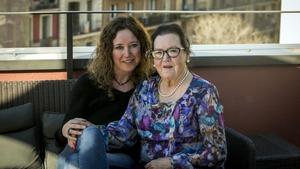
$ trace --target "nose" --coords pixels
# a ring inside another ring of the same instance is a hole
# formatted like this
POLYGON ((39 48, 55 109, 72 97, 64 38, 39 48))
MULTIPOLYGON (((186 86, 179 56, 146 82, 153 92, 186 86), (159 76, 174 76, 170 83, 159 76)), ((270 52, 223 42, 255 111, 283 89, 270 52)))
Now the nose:
POLYGON ((163 52, 162 60, 165 61, 169 61, 170 59, 170 57, 166 51, 163 52))
POLYGON ((130 54, 131 52, 129 47, 125 47, 123 53, 123 55, 127 57, 131 55, 130 54))

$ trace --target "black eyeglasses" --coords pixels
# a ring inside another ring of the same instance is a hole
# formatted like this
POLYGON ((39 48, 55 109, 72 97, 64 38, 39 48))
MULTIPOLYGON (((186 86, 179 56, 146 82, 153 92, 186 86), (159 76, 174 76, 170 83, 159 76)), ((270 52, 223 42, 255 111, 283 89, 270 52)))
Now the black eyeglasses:
POLYGON ((151 54, 154 59, 162 59, 164 55, 165 52, 169 57, 174 58, 176 58, 179 54, 181 50, 184 50, 184 48, 172 47, 170 48, 169 48, 166 50, 155 50, 151 51, 151 54))

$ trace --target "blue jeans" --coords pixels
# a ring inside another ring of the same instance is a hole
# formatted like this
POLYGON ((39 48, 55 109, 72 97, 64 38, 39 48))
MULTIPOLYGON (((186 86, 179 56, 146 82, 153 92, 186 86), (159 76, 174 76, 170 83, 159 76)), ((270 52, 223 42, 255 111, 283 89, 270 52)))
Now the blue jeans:
POLYGON ((117 168, 121 168, 128 169, 133 168, 134 162, 131 157, 125 154, 121 153, 106 153, 104 141, 102 134, 95 126, 91 126, 85 129, 84 128, 82 135, 78 138, 77 143, 76 150, 74 151, 67 145, 64 150, 60 153, 57 165, 57 169, 100 169, 117 168))

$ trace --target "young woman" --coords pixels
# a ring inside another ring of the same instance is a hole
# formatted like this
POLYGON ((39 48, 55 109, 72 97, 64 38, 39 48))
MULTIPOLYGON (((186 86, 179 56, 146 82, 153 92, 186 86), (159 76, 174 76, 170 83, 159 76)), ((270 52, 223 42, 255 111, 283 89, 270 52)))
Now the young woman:
MULTIPOLYGON (((134 17, 119 17, 110 22, 102 31, 99 43, 96 49, 96 55, 89 64, 87 73, 83 74, 77 81, 72 91, 69 110, 65 117, 63 127, 56 133, 57 141, 63 145, 67 144, 65 148, 59 157, 58 164, 58 169, 67 168, 85 168, 85 159, 98 158, 91 156, 81 156, 81 154, 85 154, 88 148, 93 146, 94 142, 89 142, 94 135, 82 134, 82 130, 92 125, 106 125, 112 121, 119 120, 121 116, 124 112, 127 106, 129 99, 138 83, 148 77, 151 72, 151 67, 149 61, 145 56, 150 47, 150 38, 142 25, 134 17)), ((114 167, 131 168, 134 162, 128 154, 134 154, 133 151, 125 148, 123 149, 112 149, 107 156, 108 164, 111 168, 114 167)))

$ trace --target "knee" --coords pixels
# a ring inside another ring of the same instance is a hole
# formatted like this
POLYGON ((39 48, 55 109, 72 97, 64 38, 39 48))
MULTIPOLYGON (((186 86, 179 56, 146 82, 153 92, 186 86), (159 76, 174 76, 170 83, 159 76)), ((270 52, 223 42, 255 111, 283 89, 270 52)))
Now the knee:
POLYGON ((82 143, 80 144, 87 144, 96 142, 104 140, 103 139, 103 138, 102 134, 98 128, 94 126, 91 126, 87 127, 87 128, 83 130, 81 136, 77 139, 79 139, 78 141, 82 143))
POLYGON ((81 139, 96 140, 98 140, 102 138, 103 137, 102 134, 98 128, 94 126, 90 126, 88 127, 82 131, 81 139))

